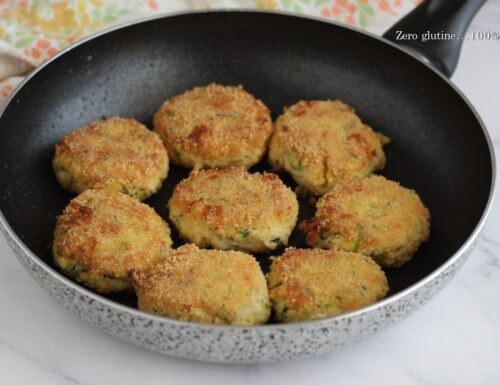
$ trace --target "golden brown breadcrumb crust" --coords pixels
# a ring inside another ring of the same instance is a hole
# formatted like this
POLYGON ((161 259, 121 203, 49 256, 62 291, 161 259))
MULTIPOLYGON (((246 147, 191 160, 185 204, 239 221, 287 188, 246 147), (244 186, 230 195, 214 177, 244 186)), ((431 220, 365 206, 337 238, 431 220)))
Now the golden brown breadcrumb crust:
POLYGON ((296 223, 298 211, 298 203, 294 192, 285 185, 277 175, 268 173, 249 173, 242 167, 229 167, 222 169, 213 169, 194 171, 176 186, 168 205, 170 218, 179 231, 182 237, 201 247, 210 246, 221 249, 235 249, 258 252, 268 251, 288 242, 288 238, 296 223))
POLYGON ((385 274, 373 260, 361 254, 339 251, 312 249, 300 249, 288 248, 282 256, 274 258, 267 277, 269 292, 276 319, 283 322, 292 322, 317 319, 333 316, 360 308, 376 302, 384 297, 389 289, 385 274))
POLYGON ((98 190, 88 189, 72 200, 57 219, 53 245, 53 254, 55 262, 63 272, 88 287, 104 293, 128 291, 132 288, 127 276, 130 270, 146 270, 165 257, 171 247, 170 231, 167 224, 160 218, 152 208, 124 194, 111 190, 98 190))
POLYGON ((55 155, 53 161, 53 168, 57 178, 63 187, 73 192, 78 193, 88 188, 110 188, 130 195, 140 200, 145 199, 158 190, 168 173, 168 157, 160 137, 135 120, 115 117, 109 119, 93 122, 87 126, 76 130, 64 137, 62 141, 55 146, 55 155))
POLYGON ((216 324, 249 325, 266 323, 270 313, 270 306, 265 278, 257 261, 251 255, 235 251, 203 250, 190 243, 170 252, 167 258, 148 272, 132 272, 131 276, 138 298, 138 309, 182 320, 216 324))
POLYGON ((388 180, 380 175, 336 185, 331 191, 318 200, 315 218, 301 223, 301 228, 306 234, 308 243, 312 246, 329 249, 338 249, 358 252, 369 256, 383 266, 389 267, 400 266, 410 259, 423 241, 428 240, 430 229, 430 214, 415 191, 404 188, 396 182, 388 180))
POLYGON ((324 101, 301 101, 296 104, 285 109, 283 114, 275 121, 275 129, 270 142, 269 161, 275 170, 286 170, 302 188, 314 195, 323 195, 337 183, 349 179, 363 177, 375 170, 383 168, 385 164, 385 156, 382 148, 383 144, 388 143, 388 138, 376 133, 368 126, 362 123, 353 108, 338 100, 328 100, 324 101))
POLYGON ((232 166, 240 166, 249 167, 257 163, 262 157, 267 148, 267 144, 273 129, 269 109, 260 101, 244 90, 242 86, 235 87, 212 84, 204 87, 198 87, 165 101, 154 116, 155 131, 161 136, 173 162, 189 168, 210 168, 232 166))

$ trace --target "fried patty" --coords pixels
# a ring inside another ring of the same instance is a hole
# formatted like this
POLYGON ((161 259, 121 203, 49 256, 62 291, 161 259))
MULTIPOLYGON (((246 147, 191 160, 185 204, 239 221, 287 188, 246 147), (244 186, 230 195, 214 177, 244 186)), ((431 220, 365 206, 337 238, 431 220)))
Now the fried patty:
POLYGON ((300 249, 288 248, 282 256, 274 258, 267 278, 270 297, 276 319, 283 322, 292 322, 319 319, 337 315, 364 307, 381 299, 386 295, 389 289, 385 274, 373 260, 363 255, 349 252, 328 250, 310 249, 300 249))
POLYGON ((235 251, 205 250, 188 243, 171 252, 167 258, 148 272, 133 272, 131 276, 138 298, 139 309, 148 312, 183 320, 215 324, 252 325, 266 323, 270 314, 270 305, 265 278, 255 258, 248 254, 235 251))
POLYGON ((183 238, 202 247, 211 246, 218 249, 232 249, 253 252, 266 252, 286 243, 296 223, 298 212, 298 203, 294 192, 284 185, 277 175, 268 173, 250 173, 241 167, 228 167, 230 168, 193 171, 188 178, 180 182, 176 187, 168 204, 170 218, 183 238))
POLYGON ((211 84, 204 87, 198 87, 165 101, 154 116, 155 131, 161 136, 171 158, 172 162, 190 168, 211 168, 231 166, 242 166, 247 168, 257 163, 262 157, 266 149, 273 128, 269 109, 240 86, 236 87, 211 84))
POLYGON ((284 170, 290 173, 299 186, 307 192, 314 195, 323 195, 337 183, 350 179, 363 177, 375 170, 382 169, 385 164, 385 155, 382 148, 383 144, 388 142, 388 138, 376 133, 368 126, 363 123, 352 108, 339 100, 327 101, 301 101, 296 104, 285 109, 283 114, 275 121, 275 130, 270 141, 269 162, 276 171, 284 170))
POLYGON ((55 148, 55 155, 53 159, 53 169, 58 180, 63 187, 73 192, 78 193, 90 188, 110 188, 127 194, 140 200, 145 199, 157 191, 168 174, 168 157, 160 137, 135 120, 115 117, 108 119, 94 122, 67 135, 55 148))
POLYGON ((380 176, 372 176, 367 178, 336 185, 331 191, 318 200, 316 214, 314 218, 301 224, 301 229, 306 233, 307 241, 311 246, 327 249, 337 249, 358 252, 371 257, 382 266, 389 267, 399 266, 410 260, 422 242, 428 239, 430 230, 430 214, 415 191, 402 187, 397 183, 380 176))
POLYGON ((113 293, 132 290, 132 287, 127 275, 132 269, 140 271, 148 269, 167 255, 172 244, 168 225, 148 206, 129 196, 113 190, 100 190, 88 189, 73 199, 58 218, 53 240, 53 255, 56 265, 67 275, 86 286, 101 293, 113 293))

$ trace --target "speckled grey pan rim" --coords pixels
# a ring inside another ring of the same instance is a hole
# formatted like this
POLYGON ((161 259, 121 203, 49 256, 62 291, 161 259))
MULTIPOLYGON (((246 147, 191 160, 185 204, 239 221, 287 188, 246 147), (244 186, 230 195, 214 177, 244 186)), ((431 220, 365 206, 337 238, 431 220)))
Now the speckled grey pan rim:
MULTIPOLYGON (((85 320, 107 332, 139 346, 168 355, 203 361, 231 363, 260 363, 299 359, 323 353, 355 342, 390 326, 417 310, 447 284, 469 256, 484 225, 491 208, 496 176, 495 155, 490 137, 480 117, 465 96, 446 78, 415 55, 405 52, 439 75, 462 97, 480 123, 489 148, 492 167, 492 180, 487 206, 475 229, 459 250, 445 263, 425 278, 406 289, 375 304, 356 311, 339 316, 316 321, 309 321, 290 324, 275 324, 251 327, 211 325, 180 321, 148 314, 108 300, 74 283, 47 265, 27 248, 13 231, 0 212, 1 229, 14 253, 28 271, 40 285, 48 290, 51 296, 85 320)), ((116 26, 97 33, 69 47, 32 72, 17 89, 23 87, 32 76, 58 57, 77 46, 96 37, 117 29, 166 16, 159 15, 116 26)), ((332 23, 385 42, 404 52, 401 48, 375 35, 333 22, 332 23)), ((10 97, 0 115, 16 96, 16 90, 10 97)), ((192 12, 182 12, 168 15, 171 16, 186 14, 192 12)), ((285 12, 269 12, 267 13, 288 14, 285 12)), ((314 20, 325 21, 318 18, 307 17, 314 20)), ((244 12, 247 10, 229 11, 230 12, 244 12)))

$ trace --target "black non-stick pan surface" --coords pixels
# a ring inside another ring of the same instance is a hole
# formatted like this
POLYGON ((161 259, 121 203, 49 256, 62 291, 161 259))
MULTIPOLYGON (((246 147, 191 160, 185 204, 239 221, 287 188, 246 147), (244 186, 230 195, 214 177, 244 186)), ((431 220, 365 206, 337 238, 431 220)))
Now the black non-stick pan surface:
MULTIPOLYGON (((50 246, 56 218, 73 196, 58 185, 51 168, 54 146, 64 135, 97 119, 115 116, 135 118, 151 127, 152 115, 164 100, 191 88, 215 82, 227 85, 241 84, 270 108, 274 117, 278 116, 284 107, 303 99, 340 99, 353 106, 364 121, 375 129, 391 137, 392 142, 386 149, 388 162, 383 175, 417 191, 432 214, 430 240, 421 247, 412 261, 401 268, 386 270, 393 295, 425 277, 449 259, 467 239, 478 223, 487 205, 492 179, 492 166, 487 140, 478 119, 467 103, 445 78, 393 45, 369 35, 336 25, 288 15, 252 12, 211 12, 179 15, 151 20, 112 31, 82 43, 56 58, 33 76, 16 94, 0 119, 0 208, 8 223, 26 245, 47 264, 52 265, 50 246)), ((172 165, 168 178, 159 192, 146 202, 154 207, 163 218, 168 218, 166 204, 174 185, 188 174, 185 170, 172 165)), ((302 199, 300 220, 313 215, 314 207, 302 199)), ((296 229, 290 241, 291 246, 306 247, 303 236, 296 229)), ((270 256, 258 256, 265 270, 270 256)), ((134 299, 114 298, 122 302, 134 306, 134 299)), ((282 180, 294 187, 293 181, 283 173, 282 180)), ((269 168, 264 161, 251 171, 269 168)))

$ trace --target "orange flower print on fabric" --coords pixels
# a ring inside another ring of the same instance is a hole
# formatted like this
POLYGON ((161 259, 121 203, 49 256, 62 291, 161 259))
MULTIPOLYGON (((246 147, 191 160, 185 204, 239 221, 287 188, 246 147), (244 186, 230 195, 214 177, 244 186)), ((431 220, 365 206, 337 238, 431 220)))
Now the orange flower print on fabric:
POLYGON ((157 1, 155 0, 148 0, 147 5, 149 8, 155 11, 158 10, 159 6, 157 1))
POLYGON ((54 46, 52 42, 43 37, 41 37, 36 40, 36 42, 28 48, 23 49, 23 54, 34 60, 31 61, 38 61, 45 60, 56 54, 59 50, 54 46))
POLYGON ((424 0, 256 0, 255 2, 258 8, 276 8, 294 12, 320 16, 365 29, 377 33, 381 33, 395 23, 401 17, 420 4, 424 0))
POLYGON ((7 97, 13 89, 13 86, 9 84, 7 84, 2 87, 0 87, 0 95, 3 97, 7 97))

